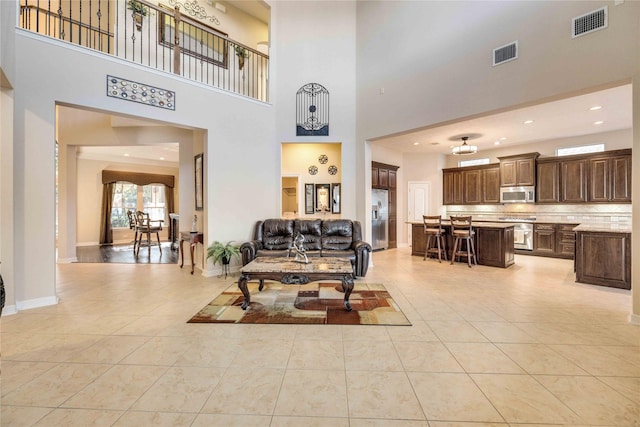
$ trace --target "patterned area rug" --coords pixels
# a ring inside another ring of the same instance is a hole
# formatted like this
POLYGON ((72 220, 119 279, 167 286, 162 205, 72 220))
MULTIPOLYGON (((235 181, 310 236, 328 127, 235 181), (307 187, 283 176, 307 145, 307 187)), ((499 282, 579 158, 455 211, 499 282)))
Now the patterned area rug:
POLYGON ((284 285, 278 282, 266 281, 262 292, 258 290, 258 282, 249 282, 248 286, 251 296, 251 303, 246 311, 241 308, 244 298, 236 283, 233 284, 190 319, 187 323, 234 323, 287 324, 325 324, 400 325, 411 326, 411 324, 382 284, 355 283, 350 299, 352 311, 346 312, 343 303, 344 294, 341 290, 341 285, 334 282, 314 282, 304 285, 284 285))

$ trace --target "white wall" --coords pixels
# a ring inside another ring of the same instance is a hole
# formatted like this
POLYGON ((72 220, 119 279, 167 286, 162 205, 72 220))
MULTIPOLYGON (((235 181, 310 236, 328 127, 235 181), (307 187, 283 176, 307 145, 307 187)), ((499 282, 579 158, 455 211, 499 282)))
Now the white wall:
POLYGON ((272 58, 276 58, 272 73, 275 90, 272 98, 276 107, 276 119, 277 139, 284 143, 341 143, 342 150, 341 157, 342 204, 341 209, 343 218, 356 219, 356 189, 355 115, 355 53, 356 49, 355 30, 355 3, 336 1, 311 2, 303 1, 273 2, 272 9, 272 58), (318 83, 326 88, 330 93, 329 136, 296 136, 296 92, 306 83, 318 83))
POLYGON ((55 276, 54 203, 55 186, 54 174, 55 104, 60 104, 153 119, 191 129, 210 129, 200 135, 205 153, 206 183, 205 244, 211 240, 246 240, 250 235, 250 226, 255 218, 270 216, 276 212, 279 192, 279 144, 274 141, 274 118, 271 106, 231 95, 170 75, 143 68, 52 40, 44 40, 17 29, 15 50, 22 68, 16 78, 15 117, 14 125, 15 169, 14 180, 16 217, 14 222, 15 242, 15 298, 19 309, 55 303, 55 276), (105 90, 107 73, 120 76, 176 92, 176 110, 172 111, 107 97, 105 90), (38 259, 39 269, 31 268, 31 259, 38 259), (47 69, 47 79, 41 79, 41 71, 47 69), (264 164, 273 166, 265 171, 264 164))

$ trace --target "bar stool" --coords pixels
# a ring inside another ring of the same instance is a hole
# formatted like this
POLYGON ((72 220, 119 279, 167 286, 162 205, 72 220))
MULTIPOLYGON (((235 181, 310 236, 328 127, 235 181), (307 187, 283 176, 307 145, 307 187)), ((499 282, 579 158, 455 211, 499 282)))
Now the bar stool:
POLYGON ((468 266, 471 267, 471 260, 477 266, 477 262, 473 238, 475 233, 472 227, 472 216, 450 216, 451 224, 451 231, 452 235, 455 239, 452 254, 451 264, 455 262, 456 257, 466 257, 467 259, 468 266), (466 250, 463 250, 462 246, 464 242, 466 250))
POLYGON ((441 262, 441 255, 443 255, 446 262, 447 260, 446 247, 444 237, 445 230, 442 227, 440 215, 434 216, 429 216, 423 215, 424 233, 427 238, 425 248, 424 260, 426 260, 429 253, 437 253, 439 262, 441 262), (433 246, 435 242, 435 247, 433 246))

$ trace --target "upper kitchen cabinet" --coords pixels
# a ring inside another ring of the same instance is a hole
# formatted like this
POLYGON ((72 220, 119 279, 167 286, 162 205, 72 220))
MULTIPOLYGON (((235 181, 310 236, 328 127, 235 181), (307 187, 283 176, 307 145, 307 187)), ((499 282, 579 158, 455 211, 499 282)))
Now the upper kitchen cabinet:
POLYGON ((449 205, 472 204, 491 204, 500 202, 500 169, 498 164, 485 165, 457 168, 443 169, 443 205, 449 205))
POLYGON ((500 163, 500 184, 503 187, 518 186, 533 186, 536 182, 536 160, 539 155, 537 152, 518 155, 499 157, 500 163))
POLYGON ((622 154, 618 155, 613 153, 609 155, 589 159, 588 202, 602 202, 625 203, 631 202, 631 154, 622 154))
POLYGON ((560 162, 555 158, 549 159, 539 159, 536 166, 537 170, 536 179, 536 201, 539 203, 559 203, 560 199, 560 162))
POLYGON ((537 159, 537 168, 536 203, 631 203, 631 149, 626 149, 599 153, 560 157, 537 159))

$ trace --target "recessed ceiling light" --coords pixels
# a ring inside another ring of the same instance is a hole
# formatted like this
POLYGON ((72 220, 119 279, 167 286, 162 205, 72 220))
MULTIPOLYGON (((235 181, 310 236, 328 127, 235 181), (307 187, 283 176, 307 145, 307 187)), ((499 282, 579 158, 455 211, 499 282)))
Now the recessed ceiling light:
POLYGON ((494 145, 500 145, 501 142, 498 140, 494 142, 494 145))
POLYGON ((163 157, 158 158, 161 160, 165 160, 165 158, 163 157))
POLYGON ((413 145, 416 146, 420 145, 420 142, 414 142, 413 145))
POLYGON ((593 111, 598 110, 602 108, 602 106, 597 105, 592 107, 588 110, 593 111))
POLYGON ((500 140, 503 141, 507 139, 506 137, 501 137, 500 140))
POLYGON ((535 121, 531 120, 527 120, 523 123, 526 124, 531 124, 535 121))
POLYGON ((594 125, 600 125, 604 123, 603 121, 598 121, 594 122, 594 125))
POLYGON ((125 157, 129 157, 130 155, 127 153, 124 154, 125 157))

